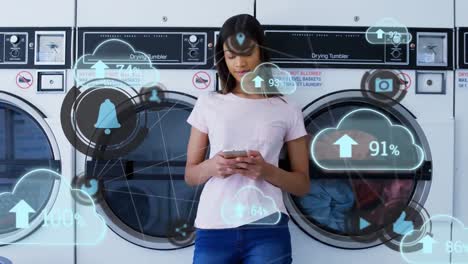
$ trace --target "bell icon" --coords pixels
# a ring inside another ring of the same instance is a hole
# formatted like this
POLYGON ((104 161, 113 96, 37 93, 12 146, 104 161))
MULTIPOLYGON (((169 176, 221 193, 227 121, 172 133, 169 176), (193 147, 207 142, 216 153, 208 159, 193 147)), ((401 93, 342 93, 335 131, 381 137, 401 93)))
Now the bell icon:
POLYGON ((107 136, 111 133, 111 128, 120 128, 121 126, 117 118, 117 115, 115 105, 108 99, 107 99, 102 103, 101 103, 98 116, 98 119, 95 125, 95 128, 105 129, 104 131, 107 136))

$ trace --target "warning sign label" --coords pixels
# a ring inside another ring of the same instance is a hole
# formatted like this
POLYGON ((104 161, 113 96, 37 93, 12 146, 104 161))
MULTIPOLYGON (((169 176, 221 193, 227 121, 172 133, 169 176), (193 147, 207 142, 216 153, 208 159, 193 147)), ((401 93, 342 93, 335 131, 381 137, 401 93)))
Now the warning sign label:
POLYGON ((322 85, 322 73, 321 71, 313 70, 292 70, 288 72, 292 75, 291 76, 292 80, 295 81, 298 88, 301 87, 311 88, 316 87, 321 87, 322 85))
POLYGON ((27 89, 31 87, 33 83, 33 76, 30 72, 26 71, 20 71, 16 76, 16 83, 19 88, 23 89, 27 89))
POLYGON ((458 72, 458 80, 457 84, 458 88, 468 88, 468 71, 460 71, 462 72, 458 72))

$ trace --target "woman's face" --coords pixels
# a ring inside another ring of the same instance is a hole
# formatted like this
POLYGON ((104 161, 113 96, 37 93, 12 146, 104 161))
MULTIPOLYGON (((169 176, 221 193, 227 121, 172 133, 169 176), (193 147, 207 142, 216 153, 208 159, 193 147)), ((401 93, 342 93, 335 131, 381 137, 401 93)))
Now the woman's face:
POLYGON ((230 51, 225 42, 223 46, 225 60, 229 71, 234 77, 238 83, 240 83, 242 76, 249 72, 254 70, 261 62, 260 55, 260 49, 257 44, 255 46, 250 54, 238 55, 230 51))

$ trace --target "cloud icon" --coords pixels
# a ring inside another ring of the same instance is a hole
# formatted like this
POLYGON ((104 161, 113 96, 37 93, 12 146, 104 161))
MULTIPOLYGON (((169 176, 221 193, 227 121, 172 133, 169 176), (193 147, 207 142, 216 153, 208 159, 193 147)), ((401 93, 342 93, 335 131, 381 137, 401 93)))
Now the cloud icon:
POLYGON ((102 82, 106 85, 106 79, 114 79, 122 81, 135 88, 147 87, 155 85, 160 81, 160 73, 152 64, 150 57, 146 54, 140 51, 136 51, 129 43, 119 39, 108 39, 97 46, 92 54, 86 54, 80 57, 75 64, 74 69, 74 77, 78 87, 90 81, 94 80, 102 82))
POLYGON ((284 94, 291 94, 295 92, 297 86, 291 75, 288 71, 281 70, 280 67, 273 63, 266 62, 257 66, 254 71, 248 73, 243 76, 241 80, 241 87, 243 91, 249 94, 275 94, 279 93, 284 94))
POLYGON ((0 244, 18 244, 41 245, 95 245, 103 239, 107 231, 107 227, 103 218, 96 212, 94 202, 88 194, 78 189, 72 189, 68 181, 56 172, 48 169, 36 169, 22 176, 15 185, 12 191, 0 193, 0 231, 5 235, 0 238, 0 244), (82 197, 88 197, 90 206, 77 205, 73 207, 73 196, 78 194, 82 197), (80 234, 80 239, 75 242, 74 227, 80 234), (22 239, 36 230, 40 233, 22 239), (50 197, 58 197, 53 202, 50 197))
POLYGON ((414 230, 405 234, 402 238, 400 244, 400 254, 406 263, 422 264, 429 263, 443 263, 464 264, 468 263, 468 230, 460 220, 448 215, 437 215, 432 217, 423 224, 420 229, 414 230), (415 252, 406 250, 406 245, 413 245, 417 243, 419 244, 421 249, 415 252), (432 233, 424 233, 423 230, 426 230, 426 225, 430 225, 432 221, 432 233), (413 240, 415 236, 420 238, 416 241, 413 240), (449 261, 451 257, 452 262, 449 261), (433 223, 439 223, 436 225, 433 223))
POLYGON ((311 155, 314 162, 323 169, 328 170, 391 171, 409 171, 417 169, 422 165, 425 155, 423 149, 417 144, 411 131, 407 128, 401 125, 396 125, 385 115, 375 110, 366 108, 363 108, 352 111, 344 116, 340 121, 336 127, 323 129, 313 139, 311 145, 311 155))
POLYGON ((229 225, 235 226, 242 225, 247 223, 257 225, 275 225, 280 221, 281 213, 272 198, 264 194, 261 190, 254 186, 249 185, 242 188, 231 198, 225 200, 221 208, 221 215, 224 222, 229 225))
POLYGON ((391 45, 407 44, 411 42, 412 36, 409 32, 406 26, 402 24, 393 18, 387 17, 380 20, 375 24, 367 29, 365 36, 367 41, 372 44, 393 44, 391 45))

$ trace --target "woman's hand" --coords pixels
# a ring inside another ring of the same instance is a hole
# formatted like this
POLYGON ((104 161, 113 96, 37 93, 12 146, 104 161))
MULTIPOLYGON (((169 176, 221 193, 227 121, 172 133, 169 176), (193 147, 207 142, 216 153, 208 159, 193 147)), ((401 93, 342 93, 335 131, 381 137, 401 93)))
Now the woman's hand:
POLYGON ((239 163, 234 159, 228 159, 223 156, 223 151, 219 151, 215 156, 210 159, 210 166, 212 170, 216 173, 216 176, 227 177, 235 173, 236 168, 237 168, 236 164, 239 163))
POLYGON ((234 172, 242 175, 254 180, 264 180, 267 175, 268 175, 268 171, 271 165, 265 161, 260 152, 252 150, 248 150, 248 157, 238 157, 235 159, 237 168, 234 172))

